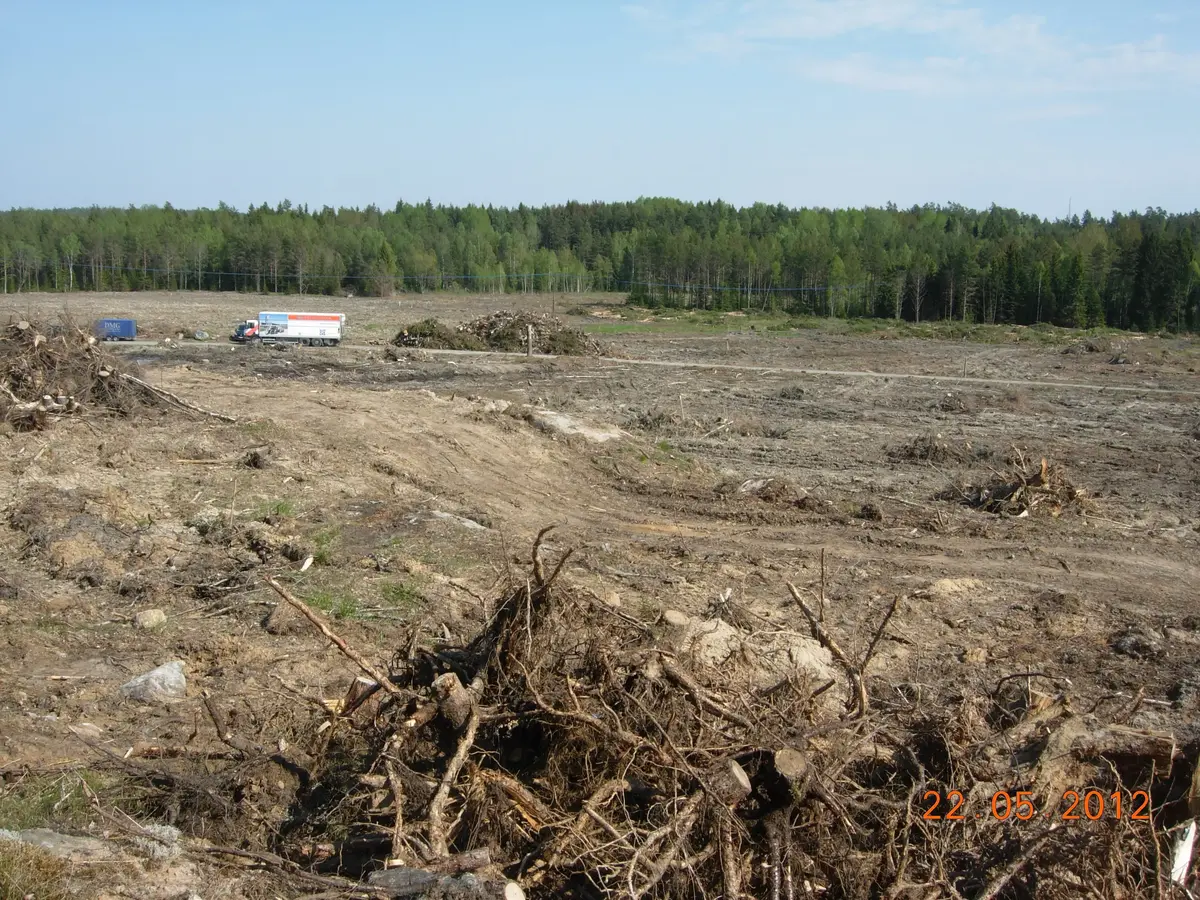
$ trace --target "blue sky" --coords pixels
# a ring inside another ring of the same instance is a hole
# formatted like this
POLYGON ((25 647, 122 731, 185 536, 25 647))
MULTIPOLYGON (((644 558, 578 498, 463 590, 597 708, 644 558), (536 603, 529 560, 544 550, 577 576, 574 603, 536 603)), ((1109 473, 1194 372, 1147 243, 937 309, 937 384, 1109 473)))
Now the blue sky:
POLYGON ((1200 4, 1190 0, 1046 0, 744 0, 740 2, 545 0, 406 2, 258 2, 0 1, 0 208, 171 203, 180 207, 277 202, 390 207, 396 200, 506 204, 665 196, 816 207, 953 202, 982 207, 994 202, 1047 216, 1160 207, 1175 211, 1200 208, 1200 4))

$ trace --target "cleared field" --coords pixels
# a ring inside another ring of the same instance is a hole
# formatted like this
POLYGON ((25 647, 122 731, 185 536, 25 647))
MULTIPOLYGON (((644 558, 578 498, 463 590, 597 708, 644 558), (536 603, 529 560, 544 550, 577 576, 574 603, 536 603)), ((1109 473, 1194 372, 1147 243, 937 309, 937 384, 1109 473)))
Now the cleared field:
MULTIPOLYGON (((193 420, 162 412, 135 420, 64 420, 47 432, 12 432, 1 438, 8 475, 0 488, 0 616, 7 648, 0 666, 0 773, 94 765, 95 756, 71 733, 87 726, 103 751, 178 743, 197 727, 200 688, 247 712, 260 734, 301 740, 283 698, 341 698, 353 673, 340 654, 302 627, 264 628, 277 599, 263 577, 286 577, 294 592, 331 616, 341 634, 365 655, 383 660, 412 639, 469 635, 490 612, 485 603, 544 526, 555 524, 554 551, 575 548, 566 583, 639 620, 652 621, 667 609, 699 616, 725 595, 775 629, 808 630, 785 584, 825 597, 825 626, 859 656, 895 597, 900 601, 866 673, 872 692, 892 700, 919 684, 931 710, 967 693, 990 694, 1009 676, 1025 672, 1045 695, 1069 693, 1076 710, 1121 717, 1130 728, 1170 730, 1194 755, 1200 694, 1200 380, 1195 342, 1128 335, 1094 343, 1020 338, 998 344, 837 332, 831 327, 768 331, 745 319, 611 327, 614 298, 413 295, 391 300, 165 294, 8 297, 0 308, 19 317, 134 315, 153 338, 201 328, 223 338, 233 322, 268 307, 347 311, 349 347, 281 352, 214 342, 126 348, 150 383, 238 421, 193 420), (400 325, 433 315, 453 323, 499 308, 552 309, 607 342, 605 359, 390 353, 384 345, 400 325), (187 701, 150 708, 129 706, 116 690, 127 679, 175 657, 185 661, 193 684, 187 701), (1044 459, 1064 481, 1022 517, 1020 501, 990 503, 1019 475, 1036 475, 1044 459), (163 609, 167 623, 151 630, 132 627, 137 612, 163 609), (250 537, 237 546, 211 539, 222 530, 250 537)), ((216 824, 214 837, 233 842, 246 835, 216 824)))

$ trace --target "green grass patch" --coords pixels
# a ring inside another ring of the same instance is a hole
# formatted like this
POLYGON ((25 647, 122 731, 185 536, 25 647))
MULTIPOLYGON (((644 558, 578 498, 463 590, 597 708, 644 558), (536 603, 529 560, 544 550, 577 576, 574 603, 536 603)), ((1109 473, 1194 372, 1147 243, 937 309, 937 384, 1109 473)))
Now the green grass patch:
POLYGON ((64 634, 67 630, 67 623, 60 619, 45 615, 40 615, 33 621, 33 628, 38 631, 50 634, 64 634))
POLYGON ((295 518, 297 511, 297 506, 295 502, 287 498, 264 502, 260 505, 257 512, 257 518, 264 521, 268 519, 286 519, 295 518))
POLYGON ((426 597, 413 585, 407 582, 394 582, 390 581, 382 584, 380 590, 383 603, 394 608, 399 612, 410 613, 416 612, 424 608, 428 601, 426 597))
POLYGON ((0 827, 16 831, 41 827, 76 828, 84 826, 91 820, 93 813, 89 799, 83 785, 98 793, 104 790, 112 783, 110 778, 95 772, 84 771, 67 773, 60 776, 41 776, 25 778, 10 785, 0 787, 0 827))
POLYGON ((336 549, 340 542, 341 535, 340 528, 336 526, 320 529, 313 537, 314 550, 313 552, 314 564, 329 566, 333 564, 336 549))
POLYGON ((884 318, 835 318, 803 314, 789 314, 768 310, 750 310, 730 312, 716 310, 652 309, 631 305, 617 309, 621 320, 584 325, 585 330, 591 333, 612 335, 646 333, 711 335, 715 332, 753 330, 774 336, 802 331, 819 331, 835 335, 864 336, 883 340, 906 338, 958 341, 983 344, 1029 343, 1050 346, 1068 345, 1088 338, 1124 335, 1121 331, 1109 328, 1076 329, 1044 324, 1026 326, 939 320, 918 323, 884 318))
POLYGON ((631 453, 639 464, 665 467, 675 470, 685 470, 693 468, 694 464, 692 459, 667 440, 662 440, 652 445, 646 446, 642 449, 631 447, 623 448, 617 452, 624 453, 631 453))
POLYGON ((284 429, 272 419, 256 419, 240 423, 238 427, 250 437, 258 441, 267 442, 280 439, 284 436, 284 429))
POLYGON ((304 598, 306 603, 338 620, 359 618, 360 614, 360 605, 357 599, 347 592, 335 590, 319 590, 313 592, 304 598))
POLYGON ((677 311, 677 315, 668 315, 666 310, 652 312, 643 310, 645 317, 652 317, 654 321, 623 321, 590 323, 583 326, 583 330, 591 334, 608 335, 634 334, 711 335, 734 331, 743 332, 752 329, 765 333, 776 334, 787 331, 796 326, 787 317, 778 313, 753 313, 734 315, 722 312, 704 311, 677 311))

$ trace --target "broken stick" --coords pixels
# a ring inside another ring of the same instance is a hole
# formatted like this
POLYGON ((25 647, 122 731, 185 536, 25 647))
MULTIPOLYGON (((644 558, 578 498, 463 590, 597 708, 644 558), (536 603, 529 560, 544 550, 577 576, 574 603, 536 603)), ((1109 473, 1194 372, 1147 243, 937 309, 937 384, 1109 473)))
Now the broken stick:
POLYGON ((812 635, 844 668, 856 694, 859 717, 868 712, 868 698, 865 683, 860 670, 849 658, 827 631, 806 603, 796 587, 789 582, 787 587, 793 598, 798 604, 809 623, 812 635))
POLYGON ((127 373, 121 373, 117 376, 122 380, 137 385, 149 393, 176 404, 185 409, 229 423, 238 422, 235 417, 230 416, 208 410, 191 403, 174 394, 127 373))
POLYGON ((277 594, 305 617, 348 658, 390 694, 396 697, 408 696, 385 675, 354 650, 339 636, 331 630, 325 622, 304 603, 292 595, 273 578, 268 578, 267 583, 277 594))
POLYGON ((466 760, 475 738, 479 723, 478 707, 472 707, 465 730, 454 756, 450 761, 437 791, 430 804, 428 814, 430 847, 435 857, 440 859, 449 856, 448 839, 443 820, 450 792, 466 760))

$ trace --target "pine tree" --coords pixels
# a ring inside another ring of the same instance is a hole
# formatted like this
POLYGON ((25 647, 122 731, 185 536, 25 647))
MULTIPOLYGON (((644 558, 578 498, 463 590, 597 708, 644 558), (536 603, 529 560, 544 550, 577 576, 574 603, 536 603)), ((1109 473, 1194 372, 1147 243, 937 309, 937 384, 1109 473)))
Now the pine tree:
POLYGON ((1089 324, 1088 301, 1089 286, 1083 259, 1082 253, 1076 253, 1071 266, 1070 283, 1070 290, 1072 314, 1072 322, 1075 328, 1087 328, 1089 324))

